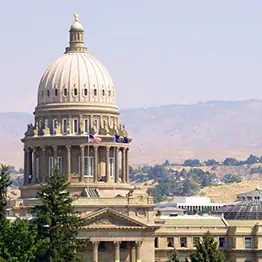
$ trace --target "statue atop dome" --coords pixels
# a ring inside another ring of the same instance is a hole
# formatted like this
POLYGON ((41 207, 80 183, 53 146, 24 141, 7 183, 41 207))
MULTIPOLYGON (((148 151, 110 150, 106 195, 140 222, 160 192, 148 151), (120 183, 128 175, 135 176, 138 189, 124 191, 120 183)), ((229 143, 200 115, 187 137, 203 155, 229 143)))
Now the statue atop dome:
POLYGON ((79 20, 79 13, 75 13, 73 14, 74 18, 74 22, 78 22, 79 20))

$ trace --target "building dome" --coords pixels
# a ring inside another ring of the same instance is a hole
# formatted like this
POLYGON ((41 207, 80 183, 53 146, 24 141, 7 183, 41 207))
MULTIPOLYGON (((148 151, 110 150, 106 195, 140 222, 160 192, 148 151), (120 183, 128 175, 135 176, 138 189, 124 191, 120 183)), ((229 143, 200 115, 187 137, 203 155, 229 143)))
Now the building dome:
POLYGON ((57 103, 82 103, 107 105, 116 107, 115 104, 115 91, 113 82, 107 70, 104 65, 90 54, 88 53, 83 41, 84 33, 83 26, 78 21, 78 15, 75 13, 75 20, 70 29, 70 41, 65 53, 48 66, 41 79, 38 91, 38 106, 57 103))

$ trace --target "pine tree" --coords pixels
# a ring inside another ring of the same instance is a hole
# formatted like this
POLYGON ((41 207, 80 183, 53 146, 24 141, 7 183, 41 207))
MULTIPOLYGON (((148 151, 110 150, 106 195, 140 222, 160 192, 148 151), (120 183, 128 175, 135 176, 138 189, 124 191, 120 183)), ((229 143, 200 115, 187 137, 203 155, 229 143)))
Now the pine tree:
POLYGON ((2 224, 3 226, 4 221, 6 218, 7 199, 7 191, 12 182, 11 181, 10 175, 8 171, 8 167, 3 165, 1 165, 0 180, 0 228, 2 224))
POLYGON ((224 254, 219 250, 218 245, 214 238, 209 231, 203 235, 203 237, 202 241, 197 241, 196 244, 196 250, 191 253, 190 256, 191 262, 224 262, 225 260, 224 254))
POLYGON ((49 238, 49 246, 48 250, 38 261, 52 262, 81 261, 75 250, 82 247, 86 244, 86 241, 76 239, 78 235, 78 230, 84 226, 84 221, 75 211, 73 205, 72 206, 73 199, 70 195, 68 188, 70 184, 65 182, 64 178, 60 173, 56 166, 52 175, 50 176, 46 185, 42 185, 38 196, 42 204, 33 208, 31 213, 36 217, 33 222, 37 224, 40 239, 49 238))
POLYGON ((176 250, 174 249, 169 257, 168 261, 166 262, 181 262, 180 258, 179 258, 176 250))

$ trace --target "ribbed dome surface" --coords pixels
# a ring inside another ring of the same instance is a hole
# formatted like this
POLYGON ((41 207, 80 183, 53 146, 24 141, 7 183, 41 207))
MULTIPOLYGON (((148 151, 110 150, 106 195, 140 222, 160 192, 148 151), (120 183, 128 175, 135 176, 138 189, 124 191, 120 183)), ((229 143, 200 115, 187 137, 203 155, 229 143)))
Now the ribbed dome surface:
POLYGON ((115 94, 113 82, 106 68, 96 59, 88 53, 66 53, 59 58, 47 68, 39 84, 38 99, 38 104, 69 102, 87 102, 96 103, 115 104, 115 94), (67 91, 63 90, 67 88, 67 91))
POLYGON ((38 94, 38 105, 58 103, 75 103, 106 104, 115 106, 115 91, 113 82, 107 70, 103 64, 91 55, 88 53, 83 41, 84 33, 82 26, 74 26, 77 25, 81 25, 76 18, 70 29, 70 46, 66 50, 65 54, 60 57, 49 66, 44 73, 39 85, 38 94))

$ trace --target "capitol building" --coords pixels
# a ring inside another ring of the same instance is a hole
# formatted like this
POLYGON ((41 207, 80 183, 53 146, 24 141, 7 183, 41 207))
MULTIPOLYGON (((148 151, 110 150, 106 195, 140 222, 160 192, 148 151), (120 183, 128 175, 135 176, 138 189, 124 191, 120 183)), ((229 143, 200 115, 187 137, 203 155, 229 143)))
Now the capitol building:
MULTIPOLYGON (((227 261, 238 262, 262 262, 262 220, 260 216, 241 217, 229 215, 229 220, 218 209, 214 215, 194 215, 177 214, 171 209, 156 209, 152 197, 143 191, 131 185, 129 177, 129 146, 133 143, 124 124, 119 121, 119 110, 116 103, 116 94, 117 90, 108 71, 102 63, 90 54, 84 42, 84 29, 80 22, 76 13, 69 31, 69 45, 63 54, 47 67, 39 83, 36 107, 34 113, 35 123, 28 125, 23 139, 24 149, 24 185, 20 187, 22 197, 12 202, 12 214, 17 217, 26 217, 30 208, 39 203, 37 196, 41 184, 46 183, 56 164, 70 185, 70 193, 78 198, 74 203, 75 207, 87 221, 87 225, 79 233, 79 238, 91 240, 85 249, 78 251, 86 262, 166 262, 171 252, 176 249, 181 258, 187 258, 195 247, 195 243, 205 232, 210 231, 217 240, 221 249, 225 251, 227 261)), ((233 207, 226 212, 238 212, 233 207)), ((262 213, 262 208, 255 210, 262 213)))

